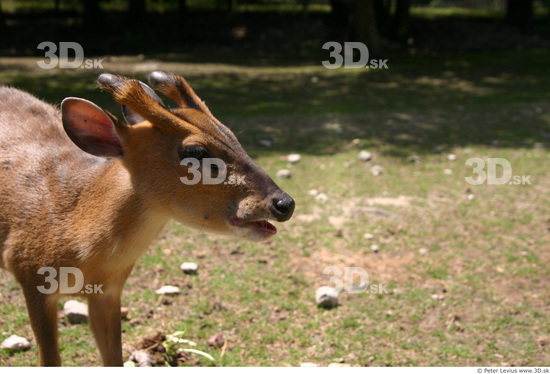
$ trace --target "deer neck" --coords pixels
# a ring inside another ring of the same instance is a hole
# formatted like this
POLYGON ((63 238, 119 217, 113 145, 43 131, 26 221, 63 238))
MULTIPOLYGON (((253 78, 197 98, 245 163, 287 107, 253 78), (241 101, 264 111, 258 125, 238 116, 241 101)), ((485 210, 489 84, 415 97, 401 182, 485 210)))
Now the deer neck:
POLYGON ((72 215, 73 228, 77 238, 74 243, 85 243, 79 250, 79 258, 89 261, 95 258, 105 263, 110 263, 122 268, 133 265, 139 256, 148 248, 151 243, 159 234, 170 218, 156 210, 145 196, 140 195, 132 182, 128 171, 119 160, 113 159, 95 167, 86 174, 81 182, 82 191, 72 215))

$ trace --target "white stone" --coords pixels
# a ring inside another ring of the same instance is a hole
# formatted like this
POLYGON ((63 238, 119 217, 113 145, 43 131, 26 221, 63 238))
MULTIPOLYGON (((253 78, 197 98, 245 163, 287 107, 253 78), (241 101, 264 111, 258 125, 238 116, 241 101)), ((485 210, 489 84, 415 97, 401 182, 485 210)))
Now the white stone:
POLYGON ((76 300, 68 300, 64 305, 63 309, 65 314, 67 318, 71 324, 80 324, 88 320, 88 305, 84 303, 80 302, 76 300))
POLYGON ((319 367, 319 364, 308 362, 304 362, 300 364, 300 367, 319 367))
POLYGON ((382 174, 384 169, 380 165, 376 165, 371 168, 371 172, 374 176, 378 176, 382 174))
POLYGON ((259 143, 261 146, 268 148, 272 146, 272 142, 269 140, 260 140, 259 143))
POLYGON ((291 173, 290 170, 286 169, 281 169, 276 173, 277 177, 285 179, 289 179, 291 177, 291 173))
POLYGON ((365 233, 363 237, 366 240, 372 240, 374 239, 374 235, 370 233, 365 233))
POLYGON ((185 262, 180 265, 180 269, 186 274, 197 274, 198 270, 198 266, 196 263, 190 262, 185 262))
POLYGON ((320 203, 324 203, 328 200, 328 196, 325 193, 321 193, 315 196, 316 201, 320 203))
POLYGON ((328 308, 332 308, 338 306, 338 291, 331 287, 325 286, 321 286, 323 287, 318 288, 315 294, 315 298, 316 302, 319 307, 328 308))
POLYGON ((369 152, 365 150, 363 150, 359 152, 358 159, 362 161, 370 161, 372 158, 372 154, 369 152))
POLYGON ((164 286, 163 286, 155 292, 156 294, 161 295, 176 295, 180 293, 180 291, 179 287, 168 285, 164 286))
POLYGON ((301 155, 299 154, 289 154, 286 158, 287 162, 292 163, 296 163, 300 161, 301 159, 301 155))
POLYGON ((11 335, 11 336, 2 342, 0 346, 0 349, 4 349, 13 352, 22 351, 26 350, 30 348, 30 344, 29 342, 26 338, 15 335, 11 335))

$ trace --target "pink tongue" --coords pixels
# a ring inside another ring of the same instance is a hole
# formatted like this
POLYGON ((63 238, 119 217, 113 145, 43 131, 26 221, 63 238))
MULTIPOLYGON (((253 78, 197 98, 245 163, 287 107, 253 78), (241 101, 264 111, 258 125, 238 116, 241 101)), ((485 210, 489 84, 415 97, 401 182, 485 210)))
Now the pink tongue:
POLYGON ((236 225, 237 226, 254 226, 261 229, 270 231, 274 233, 278 232, 277 231, 276 227, 267 221, 266 220, 249 222, 244 221, 237 218, 232 218, 231 220, 232 224, 236 225))
POLYGON ((273 231, 276 231, 276 227, 267 221, 263 221, 265 222, 265 228, 273 231))
POLYGON ((277 232, 276 227, 267 221, 257 221, 255 222, 251 222, 250 224, 266 230, 277 232))

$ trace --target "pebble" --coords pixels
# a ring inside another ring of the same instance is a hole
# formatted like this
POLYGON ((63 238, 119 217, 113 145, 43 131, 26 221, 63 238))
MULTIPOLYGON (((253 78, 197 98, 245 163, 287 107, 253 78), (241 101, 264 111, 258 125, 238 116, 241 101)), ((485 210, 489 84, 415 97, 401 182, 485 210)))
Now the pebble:
POLYGON ((180 269, 186 274, 194 275, 197 274, 198 270, 198 266, 196 263, 190 262, 185 262, 181 264, 180 269))
POLYGON ((320 203, 324 203, 328 200, 328 196, 325 193, 321 193, 315 196, 316 201, 320 203))
POLYGON ((372 244, 374 245, 370 245, 372 246, 370 247, 373 253, 378 253, 379 249, 379 246, 375 244, 372 244))
POLYGON ((384 169, 380 165, 376 165, 371 168, 371 172, 374 176, 378 176, 382 174, 384 169))
POLYGON ((420 163, 420 159, 419 156, 415 155, 412 155, 407 158, 408 161, 413 163, 418 164, 420 163))
POLYGON ((310 362, 304 362, 300 364, 300 367, 319 367, 319 364, 314 363, 310 362))
POLYGON ((220 348, 223 346, 225 342, 225 338, 223 334, 222 333, 218 333, 208 339, 207 343, 211 346, 218 347, 216 348, 220 348))
POLYGON ((427 250, 429 249, 424 248, 420 248, 419 250, 419 254, 423 256, 427 255, 429 251, 427 250))
POLYGON ((23 351, 28 349, 30 348, 30 344, 28 340, 26 338, 15 335, 11 335, 11 336, 2 342, 0 346, 0 349, 4 349, 13 352, 23 351))
POLYGON ((291 178, 291 174, 290 170, 286 169, 281 169, 276 173, 277 177, 285 179, 287 179, 291 178))
POLYGON ((286 158, 287 162, 292 163, 296 163, 300 161, 301 159, 301 155, 299 154, 289 154, 286 158))
POLYGON ((134 362, 136 363, 138 367, 152 367, 154 363, 154 359, 152 355, 148 352, 144 350, 136 350, 131 353, 129 360, 134 362))
POLYGON ((369 152, 365 150, 361 150, 358 156, 358 158, 359 160, 364 161, 366 162, 371 160, 372 158, 372 154, 369 152))
POLYGON ((453 173, 452 169, 449 169, 447 168, 443 170, 443 173, 447 175, 451 175, 453 173))
POLYGON ((260 140, 259 143, 261 146, 268 148, 272 146, 272 142, 269 140, 260 140))
POLYGON ((315 294, 315 299, 318 307, 327 308, 332 308, 338 306, 338 291, 331 287, 325 286, 321 286, 323 287, 318 288, 315 294))
POLYGON ((370 233, 365 233, 363 237, 364 240, 372 240, 374 239, 374 235, 370 233))
POLYGON ((332 363, 327 366, 329 367, 351 367, 351 364, 341 363, 332 363))
POLYGON ((155 292, 156 294, 161 295, 176 295, 180 293, 180 291, 179 287, 168 285, 164 286, 163 286, 156 291, 155 292))
POLYGON ((88 318, 88 305, 84 303, 80 302, 76 300, 68 300, 64 305, 63 309, 66 316, 68 320, 71 324, 80 324, 84 322, 87 322, 88 318))
POLYGON ((307 193, 309 193, 307 194, 311 196, 315 196, 319 193, 318 190, 314 189, 309 190, 307 193))
POLYGON ((447 159, 450 161, 455 161, 457 158, 458 157, 454 154, 448 154, 447 159))

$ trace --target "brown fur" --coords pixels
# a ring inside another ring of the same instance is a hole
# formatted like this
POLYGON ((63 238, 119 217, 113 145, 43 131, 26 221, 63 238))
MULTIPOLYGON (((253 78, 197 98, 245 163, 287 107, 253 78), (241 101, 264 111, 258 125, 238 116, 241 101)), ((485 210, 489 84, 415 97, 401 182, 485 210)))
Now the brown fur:
POLYGON ((123 286, 136 261, 172 217, 189 226, 226 234, 234 234, 238 231, 228 223, 230 215, 250 221, 273 218, 269 208, 272 195, 281 192, 275 184, 248 156, 231 131, 216 120, 190 88, 170 96, 191 107, 169 111, 151 99, 135 81, 119 77, 121 83, 117 88, 100 83, 120 103, 126 105, 147 120, 131 126, 112 118, 123 148, 122 157, 108 160, 88 154, 76 147, 62 129, 60 110, 14 88, 0 87, 0 203, 0 266, 12 272, 22 286, 39 351, 40 365, 61 365, 57 340, 57 317, 56 302, 61 295, 57 293, 47 295, 38 292, 37 286, 45 284, 43 275, 38 274, 38 269, 45 267, 77 267, 84 275, 84 284, 103 284, 103 294, 85 296, 89 298, 90 323, 105 365, 122 365, 120 325, 120 297, 123 286), (225 161, 229 172, 246 176, 246 185, 185 185, 178 179, 187 174, 177 158, 177 148, 191 144, 204 145, 212 155, 225 161))

